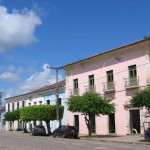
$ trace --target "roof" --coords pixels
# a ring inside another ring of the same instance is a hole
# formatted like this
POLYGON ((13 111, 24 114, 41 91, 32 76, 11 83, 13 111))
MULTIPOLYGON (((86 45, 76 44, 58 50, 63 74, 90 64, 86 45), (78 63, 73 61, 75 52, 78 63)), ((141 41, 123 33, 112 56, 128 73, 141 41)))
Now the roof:
POLYGON ((123 48, 131 46, 136 44, 141 43, 145 41, 150 41, 150 38, 145 38, 147 39, 144 39, 131 43, 124 45, 120 47, 109 50, 101 53, 96 54, 81 60, 70 63, 63 66, 61 67, 64 68, 68 66, 73 65, 80 62, 91 59, 98 56, 106 54, 111 52, 116 51, 123 48))
MULTIPOLYGON (((48 90, 52 89, 56 89, 57 85, 57 83, 53 83, 55 84, 47 85, 43 86, 43 87, 30 92, 23 94, 11 97, 4 99, 7 100, 11 98, 14 98, 27 95, 36 93, 48 90)), ((61 80, 63 81, 58 82, 58 88, 64 87, 66 84, 66 80, 61 80)))

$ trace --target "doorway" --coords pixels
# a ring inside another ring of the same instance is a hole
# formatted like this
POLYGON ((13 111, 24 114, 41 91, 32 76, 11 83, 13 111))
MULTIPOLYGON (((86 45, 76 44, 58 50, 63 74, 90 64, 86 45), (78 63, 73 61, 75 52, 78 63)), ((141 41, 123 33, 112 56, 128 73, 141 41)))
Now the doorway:
POLYGON ((135 109, 137 110, 130 110, 130 133, 132 134, 136 133, 140 133, 141 132, 140 127, 140 113, 139 109, 135 109))
POLYGON ((79 131, 79 115, 74 115, 74 125, 79 131))
POLYGON ((109 133, 115 133, 115 114, 113 113, 109 115, 109 133))

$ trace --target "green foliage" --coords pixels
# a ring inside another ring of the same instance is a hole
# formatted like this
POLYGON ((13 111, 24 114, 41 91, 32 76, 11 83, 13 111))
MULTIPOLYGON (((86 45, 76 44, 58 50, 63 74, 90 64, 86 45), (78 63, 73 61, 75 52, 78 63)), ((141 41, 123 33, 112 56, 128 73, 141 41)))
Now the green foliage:
POLYGON ((148 87, 143 90, 138 91, 133 97, 132 95, 131 104, 135 107, 140 107, 138 108, 142 107, 146 107, 146 109, 150 111, 150 86, 148 87))
MULTIPOLYGON (((20 109, 20 116, 21 120, 25 121, 29 121, 33 120, 31 121, 41 120, 48 121, 52 120, 56 120, 56 105, 35 105, 37 106, 33 105, 35 106, 30 106, 24 107, 20 109)), ((63 116, 64 107, 63 106, 59 106, 59 110, 60 118, 61 120, 63 116)))
POLYGON ((68 104, 68 110, 72 112, 77 112, 88 114, 99 116, 100 114, 103 115, 108 115, 116 111, 115 110, 114 104, 111 103, 112 100, 101 97, 98 93, 91 92, 87 92, 85 93, 81 96, 74 96, 70 98, 67 104, 68 104))
POLYGON ((91 136, 91 123, 92 117, 103 115, 108 115, 114 112, 115 112, 115 106, 112 102, 112 100, 104 98, 97 93, 93 92, 87 92, 80 96, 73 96, 69 99, 67 103, 68 107, 68 110, 72 112, 78 112, 84 115, 85 121, 86 124, 89 132, 89 136, 91 136))
POLYGON ((16 120, 16 119, 13 112, 6 112, 4 116, 6 122, 7 121, 11 121, 9 122, 13 121, 12 122, 16 120))
POLYGON ((20 110, 18 109, 16 110, 14 110, 13 113, 15 120, 19 120, 20 118, 20 110))
POLYGON ((143 39, 144 39, 147 40, 145 39, 150 39, 150 36, 144 36, 143 39))

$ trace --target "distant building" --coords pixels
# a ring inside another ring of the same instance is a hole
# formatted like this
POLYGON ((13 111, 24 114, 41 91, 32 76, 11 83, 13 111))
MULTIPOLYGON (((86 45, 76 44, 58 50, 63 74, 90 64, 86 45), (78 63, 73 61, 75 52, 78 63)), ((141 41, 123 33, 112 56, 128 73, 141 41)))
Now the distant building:
POLYGON ((2 106, 2 96, 3 92, 0 92, 0 129, 4 129, 5 127, 4 115, 5 113, 5 108, 6 107, 2 106))
MULTIPOLYGON (((150 39, 145 39, 126 45, 98 54, 92 56, 76 62, 68 64, 63 67, 66 72, 66 94, 68 99, 70 96, 81 95, 87 91, 95 91, 99 93, 103 96, 107 98, 112 98, 116 106, 116 112, 110 115, 106 115, 99 117, 93 116, 92 125, 92 132, 96 134, 111 134, 124 135, 128 134, 139 133, 143 134, 144 129, 143 126, 145 108, 137 108, 133 107, 130 103, 131 98, 137 91, 146 87, 150 84, 150 39)), ((88 132, 83 116, 79 113, 72 113, 68 111, 67 116, 67 122, 72 125, 76 125, 78 127, 81 134, 87 134, 88 132)))
MULTIPOLYGON (((28 93, 12 97, 8 98, 5 99, 6 103, 6 112, 13 111, 13 110, 32 105, 40 105, 42 104, 47 105, 56 104, 56 82, 55 84, 47 85, 43 87, 28 93)), ((64 106, 64 115, 62 120, 62 124, 66 124, 66 102, 65 85, 65 80, 58 82, 58 86, 59 92, 58 90, 59 96, 60 99, 61 97, 61 105, 64 106)), ((44 125, 46 128, 46 123, 43 121, 38 121, 34 122, 32 121, 28 123, 27 124, 27 130, 31 131, 30 130, 30 126, 32 122, 32 125, 44 125)), ((19 122, 19 126, 17 121, 15 121, 13 126, 14 130, 18 130, 18 126, 20 131, 21 130, 25 127, 24 126, 22 121, 19 122)), ((59 126, 59 125, 58 121, 50 121, 50 123, 51 131, 52 131, 59 126)), ((6 130, 9 130, 9 124, 10 123, 6 122, 6 130)))

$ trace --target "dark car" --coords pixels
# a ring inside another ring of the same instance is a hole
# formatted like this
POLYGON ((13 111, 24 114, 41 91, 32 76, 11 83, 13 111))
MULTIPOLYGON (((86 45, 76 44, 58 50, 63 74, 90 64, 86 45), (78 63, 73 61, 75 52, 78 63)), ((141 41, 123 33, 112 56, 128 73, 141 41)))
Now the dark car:
POLYGON ((65 137, 63 138, 70 137, 78 138, 78 131, 76 127, 75 126, 61 125, 61 126, 54 130, 53 133, 53 137, 60 136, 65 137))
POLYGON ((35 135, 46 135, 46 131, 44 126, 40 125, 35 125, 33 129, 32 128, 32 133, 33 137, 35 135))

